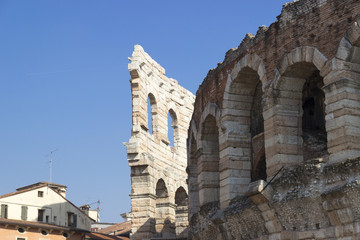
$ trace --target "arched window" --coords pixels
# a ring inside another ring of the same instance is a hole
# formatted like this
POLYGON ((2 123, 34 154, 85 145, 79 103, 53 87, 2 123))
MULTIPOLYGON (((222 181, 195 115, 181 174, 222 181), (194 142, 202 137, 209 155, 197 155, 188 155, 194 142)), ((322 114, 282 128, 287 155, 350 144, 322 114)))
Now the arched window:
POLYGON ((156 106, 156 102, 155 98, 153 94, 149 93, 147 100, 148 120, 148 132, 153 135, 155 123, 156 121, 155 117, 157 112, 156 106))
POLYGON ((177 130, 178 132, 177 125, 177 118, 176 114, 173 109, 170 109, 168 113, 168 138, 170 146, 177 147, 177 130))

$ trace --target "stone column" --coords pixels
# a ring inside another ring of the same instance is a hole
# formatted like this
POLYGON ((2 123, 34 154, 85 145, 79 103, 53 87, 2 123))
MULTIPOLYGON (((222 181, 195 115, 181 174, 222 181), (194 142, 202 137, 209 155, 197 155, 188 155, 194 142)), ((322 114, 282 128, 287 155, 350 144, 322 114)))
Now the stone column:
POLYGON ((175 211, 176 205, 169 202, 167 198, 165 199, 158 198, 156 202, 155 217, 156 226, 155 224, 156 232, 155 237, 169 238, 173 238, 176 236, 175 229, 175 211))
MULTIPOLYGON (((247 190, 250 179, 251 166, 250 157, 250 140, 249 117, 231 117, 236 118, 231 121, 229 120, 222 122, 222 130, 220 133, 220 164, 219 168, 220 174, 220 208, 224 208, 227 207, 231 199, 239 195, 243 195, 247 190)), ((228 117, 223 118, 227 119, 228 117)))
POLYGON ((340 162, 347 159, 360 156, 360 78, 360 74, 357 72, 342 70, 337 70, 329 73, 324 79, 325 85, 322 89, 325 91, 326 113, 326 127, 328 143, 329 161, 331 163, 340 162))
POLYGON ((188 206, 177 206, 176 209, 176 217, 175 221, 176 233, 176 237, 181 238, 186 238, 188 234, 188 206))
POLYGON ((283 77, 282 82, 285 84, 279 89, 274 89, 263 114, 264 120, 266 162, 267 168, 267 177, 268 179, 275 175, 278 170, 283 166, 298 165, 303 159, 302 119, 302 87, 305 80, 301 78, 283 77))
POLYGON ((209 148, 207 149, 202 149, 202 154, 199 158, 199 162, 197 172, 198 170, 198 178, 199 198, 200 206, 210 202, 219 201, 219 174, 218 170, 219 162, 218 156, 213 156, 213 155, 209 148))
POLYGON ((155 208, 154 208, 156 200, 156 196, 152 194, 130 194, 131 202, 131 214, 132 230, 131 239, 136 240, 150 240, 154 235, 156 233, 155 228, 155 208))
POLYGON ((187 167, 188 175, 188 181, 189 201, 189 219, 195 213, 197 213, 200 209, 199 195, 198 178, 197 164, 196 166, 200 151, 195 151, 194 156, 190 156, 192 160, 193 164, 189 164, 188 169, 187 167))

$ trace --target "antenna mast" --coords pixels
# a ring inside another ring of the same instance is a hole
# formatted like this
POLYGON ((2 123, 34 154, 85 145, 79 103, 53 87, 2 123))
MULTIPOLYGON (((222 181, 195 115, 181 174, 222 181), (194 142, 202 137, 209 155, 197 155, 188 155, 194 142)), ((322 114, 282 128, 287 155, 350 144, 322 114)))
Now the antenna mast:
POLYGON ((51 150, 50 154, 49 154, 45 156, 49 157, 50 160, 48 161, 49 165, 49 181, 51 184, 52 180, 52 169, 53 157, 53 153, 59 149, 56 149, 52 151, 51 150))

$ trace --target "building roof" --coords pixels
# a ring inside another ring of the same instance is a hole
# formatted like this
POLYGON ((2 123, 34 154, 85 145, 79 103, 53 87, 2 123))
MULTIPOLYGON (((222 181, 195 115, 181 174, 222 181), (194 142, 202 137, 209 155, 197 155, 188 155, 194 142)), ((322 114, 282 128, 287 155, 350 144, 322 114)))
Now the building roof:
POLYGON ((98 233, 102 233, 119 236, 120 235, 129 235, 131 231, 131 221, 124 221, 126 222, 119 223, 112 226, 110 226, 106 228, 104 228, 98 231, 98 233))
POLYGON ((48 182, 37 182, 39 183, 32 184, 27 186, 21 187, 15 190, 20 191, 25 189, 32 188, 38 186, 48 186, 52 188, 65 188, 66 190, 67 186, 54 183, 48 182))
POLYGON ((64 185, 57 184, 48 182, 39 182, 37 183, 22 187, 16 189, 16 192, 13 192, 2 195, 0 197, 1 198, 9 197, 15 195, 33 190, 39 188, 46 186, 54 190, 54 189, 65 188, 65 189, 68 188, 64 185))
POLYGON ((86 233, 85 239, 92 240, 129 240, 129 238, 127 237, 116 236, 104 234, 102 233, 93 232, 89 233, 86 233))
POLYGON ((38 186, 34 186, 30 188, 24 188, 26 189, 21 188, 17 188, 21 190, 18 190, 15 192, 8 193, 0 196, 0 200, 2 198, 8 197, 22 193, 26 192, 39 188, 43 187, 45 185, 36 185, 38 186))

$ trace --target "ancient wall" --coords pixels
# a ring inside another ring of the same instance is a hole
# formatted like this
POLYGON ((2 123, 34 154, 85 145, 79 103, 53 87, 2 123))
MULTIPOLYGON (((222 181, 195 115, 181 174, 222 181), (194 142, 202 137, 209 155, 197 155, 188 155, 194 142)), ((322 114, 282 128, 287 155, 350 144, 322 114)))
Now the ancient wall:
POLYGON ((356 205, 351 203, 358 195, 358 172, 350 172, 359 166, 354 159, 360 156, 360 29, 360 2, 356 0, 299 0, 284 5, 283 9, 276 22, 267 27, 261 26, 256 35, 247 34, 239 47, 228 51, 223 62, 209 72, 197 92, 193 115, 188 133, 189 217, 191 223, 190 238, 197 239, 325 239, 348 236, 356 238, 360 219, 356 205), (288 197, 279 197, 294 191, 290 205, 288 197), (340 173, 335 166, 344 171, 340 173))
POLYGON ((131 76, 132 110, 132 126, 131 137, 128 143, 124 143, 127 148, 127 156, 131 172, 131 205, 132 239, 138 239, 186 237, 187 233, 187 209, 188 190, 186 182, 187 176, 186 172, 187 156, 186 142, 187 136, 187 131, 193 109, 194 95, 179 85, 176 80, 165 77, 165 70, 146 53, 141 46, 136 45, 128 67, 131 76), (168 128, 172 128, 173 139, 169 139, 168 128), (168 127, 168 121, 171 117, 172 124, 168 127))

